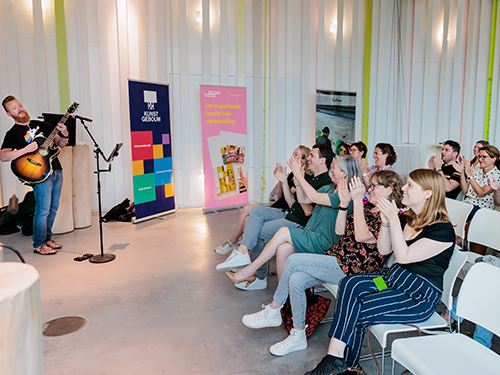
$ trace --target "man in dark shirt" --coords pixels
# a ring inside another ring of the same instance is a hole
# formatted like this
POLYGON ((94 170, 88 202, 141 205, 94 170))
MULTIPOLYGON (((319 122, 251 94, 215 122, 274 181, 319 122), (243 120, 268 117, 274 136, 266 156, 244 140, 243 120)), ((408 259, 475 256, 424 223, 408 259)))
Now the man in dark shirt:
MULTIPOLYGON (((61 164, 56 157, 52 161, 52 173, 45 181, 32 185, 36 203, 33 224, 33 246, 34 252, 43 255, 54 254, 63 246, 52 241, 52 228, 58 208, 63 179, 61 164)), ((6 134, 0 152, 0 161, 5 162, 14 160, 26 154, 35 152, 39 147, 35 139, 40 136, 48 137, 52 130, 50 125, 42 121, 32 120, 22 105, 15 97, 10 95, 1 102, 8 116, 14 118, 15 124, 6 134)), ((60 147, 65 147, 68 141, 69 134, 65 124, 60 123, 56 125, 60 135, 55 135, 54 144, 60 147)))
POLYGON ((460 144, 452 140, 448 140, 443 144, 440 156, 431 156, 428 163, 428 167, 437 171, 441 174, 445 182, 446 193, 446 197, 452 199, 456 199, 461 190, 460 185, 460 173, 454 168, 454 164, 457 163, 457 159, 460 152, 460 144))
MULTIPOLYGON (((280 228, 284 226, 291 227, 305 227, 314 208, 312 204, 301 204, 296 199, 288 212, 283 212, 279 210, 264 206, 254 206, 248 219, 242 239, 238 248, 232 252, 225 262, 217 265, 216 270, 223 272, 243 267, 251 263, 250 250, 254 259, 259 256, 267 241, 269 241, 280 228)), ((306 161, 313 176, 305 175, 305 179, 317 190, 323 186, 331 184, 331 180, 329 171, 334 154, 331 148, 322 144, 314 145, 310 154, 306 161)), ((264 282, 266 269, 262 266, 257 273, 257 279, 251 284, 240 287, 240 284, 235 284, 238 288, 246 290, 254 290, 265 289, 268 281, 264 282)), ((286 177, 286 173, 282 174, 286 177)))
POLYGON ((324 144, 332 148, 332 144, 330 139, 329 138, 330 131, 328 127, 324 127, 322 130, 322 134, 321 136, 316 138, 316 144, 324 144))

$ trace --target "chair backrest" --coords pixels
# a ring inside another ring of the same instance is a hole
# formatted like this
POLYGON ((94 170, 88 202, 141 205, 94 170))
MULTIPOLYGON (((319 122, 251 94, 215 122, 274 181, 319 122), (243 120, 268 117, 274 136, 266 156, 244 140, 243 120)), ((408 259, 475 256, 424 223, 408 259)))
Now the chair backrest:
POLYGON ((389 268, 395 263, 395 257, 394 252, 390 252, 392 253, 385 259, 383 266, 389 268))
POLYGON ((463 202, 448 198, 446 198, 446 205, 448 213, 455 230, 455 234, 460 237, 464 239, 465 232, 465 228, 466 220, 474 205, 463 202))
POLYGON ((500 249, 500 212, 488 209, 481 209, 476 212, 469 227, 467 238, 467 242, 472 242, 498 250, 500 249))
POLYGON ((460 271, 467 260, 467 254, 464 252, 458 250, 454 250, 453 254, 450 260, 449 265, 443 276, 443 291, 441 300, 445 304, 448 309, 451 309, 453 302, 453 298, 452 294, 455 281, 460 271))
POLYGON ((457 304, 457 315, 471 321, 500 336, 500 293, 497 291, 500 284, 500 268, 482 262, 474 264, 467 274, 464 280, 458 295, 457 304))

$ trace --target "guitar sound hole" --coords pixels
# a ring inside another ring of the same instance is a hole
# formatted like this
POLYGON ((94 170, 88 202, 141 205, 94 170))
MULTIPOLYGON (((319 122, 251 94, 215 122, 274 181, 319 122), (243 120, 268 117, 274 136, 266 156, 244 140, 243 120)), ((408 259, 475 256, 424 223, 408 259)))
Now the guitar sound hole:
POLYGON ((38 152, 41 156, 46 156, 48 153, 49 152, 45 149, 39 149, 38 152))

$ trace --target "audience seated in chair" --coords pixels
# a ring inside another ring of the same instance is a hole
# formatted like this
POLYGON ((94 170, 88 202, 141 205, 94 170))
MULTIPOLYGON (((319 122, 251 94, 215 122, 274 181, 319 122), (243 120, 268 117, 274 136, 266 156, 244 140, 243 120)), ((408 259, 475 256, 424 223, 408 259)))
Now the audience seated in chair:
POLYGON ((329 255, 309 254, 292 254, 287 260, 272 302, 262 310, 253 314, 245 315, 242 320, 247 327, 255 329, 259 328, 279 326, 282 322, 280 311, 288 296, 290 296, 293 318, 293 327, 288 338, 270 347, 271 354, 282 356, 298 350, 307 349, 307 341, 305 332, 306 302, 305 289, 327 282, 336 284, 347 275, 375 272, 379 269, 385 260, 383 255, 378 252, 377 241, 381 226, 381 220, 379 209, 376 205, 378 198, 385 198, 401 206, 403 180, 397 173, 392 171, 380 171, 373 174, 369 188, 370 200, 369 204, 363 205, 363 199, 365 190, 360 178, 353 177, 350 184, 350 193, 345 178, 340 181, 338 192, 341 208, 346 208, 351 198, 353 202, 353 215, 347 216, 346 210, 341 209, 337 216, 335 227, 337 234, 342 235, 339 242, 328 251, 329 255))
POLYGON ((380 170, 393 170, 392 166, 397 160, 397 155, 392 145, 387 143, 378 143, 375 147, 373 155, 374 161, 375 159, 375 164, 369 168, 367 164, 360 165, 364 181, 366 186, 369 186, 370 177, 376 172, 380 170))
MULTIPOLYGON (((246 281, 252 281, 255 277, 255 273, 260 266, 276 255, 278 279, 280 278, 287 258, 293 253, 316 253, 323 254, 341 238, 336 234, 334 225, 339 209, 340 200, 338 194, 337 185, 343 177, 350 183, 351 179, 355 176, 359 177, 360 173, 357 161, 351 156, 341 156, 333 160, 332 167, 332 180, 334 184, 325 186, 317 191, 306 182, 303 171, 299 163, 292 159, 288 163, 296 179, 297 194, 299 201, 306 203, 316 203, 312 216, 304 229, 282 227, 269 242, 256 260, 251 264, 234 274, 226 272, 227 276, 235 283, 246 281)), ((351 202, 348 207, 353 207, 351 202)))
MULTIPOLYGON (((495 209, 495 201, 499 201, 500 196, 498 190, 496 183, 500 180, 500 151, 494 146, 488 145, 480 148, 476 157, 478 161, 479 167, 472 168, 471 164, 463 157, 459 158, 461 164, 457 164, 461 174, 461 185, 462 191, 465 195, 463 202, 472 204, 473 208, 467 220, 469 222, 474 216, 477 211, 482 208, 491 209, 495 209)), ((471 244, 471 251, 484 255, 486 251, 486 247, 475 244, 471 244)))
POLYGON ((368 164, 366 159, 367 155, 367 146, 361 141, 353 143, 352 143, 349 148, 349 155, 353 156, 358 162, 361 171, 366 170, 367 172, 368 168, 368 164))
MULTIPOLYGON (((242 209, 237 222, 237 225, 233 234, 228 240, 214 249, 215 252, 220 255, 226 255, 234 250, 238 248, 238 241, 243 233, 252 208, 256 204, 247 204, 242 209)), ((289 197, 288 190, 285 183, 278 180, 278 182, 270 194, 270 207, 285 210, 290 208, 294 201, 288 202, 286 197, 289 197), (286 188, 282 188, 284 184, 286 188)), ((306 160, 310 153, 310 149, 307 147, 302 145, 294 150, 293 156, 301 159, 305 166, 306 174, 312 175, 307 166, 306 160)), ((295 201, 295 187, 293 181, 293 172, 287 175, 287 182, 291 195, 295 201)), ((282 168, 281 163, 277 163, 273 173, 276 177, 276 174, 281 172, 282 168)))
POLYGON ((340 283, 336 309, 330 332, 331 339, 327 354, 315 369, 306 373, 311 375, 344 373, 349 367, 357 366, 366 327, 377 324, 392 323, 412 323, 425 321, 433 314, 442 294, 443 277, 453 253, 455 238, 454 229, 447 214, 445 202, 445 185, 440 173, 427 169, 418 169, 410 173, 407 183, 403 188, 403 196, 402 203, 410 209, 401 216, 397 207, 386 199, 380 198, 377 205, 381 212, 382 226, 378 240, 378 247, 381 254, 387 255, 393 251, 397 262, 388 270, 383 269, 377 273, 346 276, 340 283))
POLYGON ((460 172, 455 167, 458 162, 457 159, 460 152, 460 145, 458 142, 451 140, 447 140, 442 147, 440 155, 436 156, 435 155, 431 156, 428 162, 428 167, 439 172, 444 179, 446 191, 446 197, 452 199, 456 199, 461 190, 460 185, 460 172))
MULTIPOLYGON (((267 241, 270 241, 280 228, 300 229, 306 226, 313 211, 313 205, 308 202, 300 202, 300 197, 292 205, 289 211, 262 206, 256 206, 252 207, 240 244, 225 261, 215 267, 219 272, 237 269, 249 265, 251 261, 249 253, 250 250, 254 259, 259 257, 267 241)), ((306 160, 309 170, 314 174, 310 176, 304 173, 303 177, 315 190, 331 184, 331 180, 328 171, 334 156, 333 151, 325 145, 314 145, 310 154, 306 160)), ((249 285, 248 281, 244 284, 235 283, 238 288, 248 290, 255 290, 267 288, 265 261, 255 269, 258 280, 254 277, 249 285), (255 281, 259 285, 257 288, 255 281)), ((283 191, 289 190, 285 171, 282 167, 276 176, 283 184, 283 191)), ((291 159, 305 171, 301 158, 292 155, 291 159)), ((300 188, 296 190, 298 197, 300 188)))

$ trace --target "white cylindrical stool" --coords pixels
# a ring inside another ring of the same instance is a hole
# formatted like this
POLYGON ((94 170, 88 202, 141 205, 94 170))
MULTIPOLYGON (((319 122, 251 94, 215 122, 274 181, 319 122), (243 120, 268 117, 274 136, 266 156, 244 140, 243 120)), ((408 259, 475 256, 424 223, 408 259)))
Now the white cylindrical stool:
POLYGON ((27 264, 6 262, 0 264, 0 349, 0 374, 43 374, 42 320, 39 281, 39 274, 33 266, 27 264))
POLYGON ((89 149, 89 145, 74 145, 73 150, 73 205, 74 225, 75 229, 84 228, 91 226, 91 203, 90 180, 89 149))
POLYGON ((72 169, 73 171, 72 154, 73 156, 72 146, 68 146, 61 149, 58 157, 63 169, 63 185, 60 198, 59 206, 52 230, 53 234, 61 234, 70 232, 74 230, 73 213, 73 195, 72 191, 73 181, 72 169))

